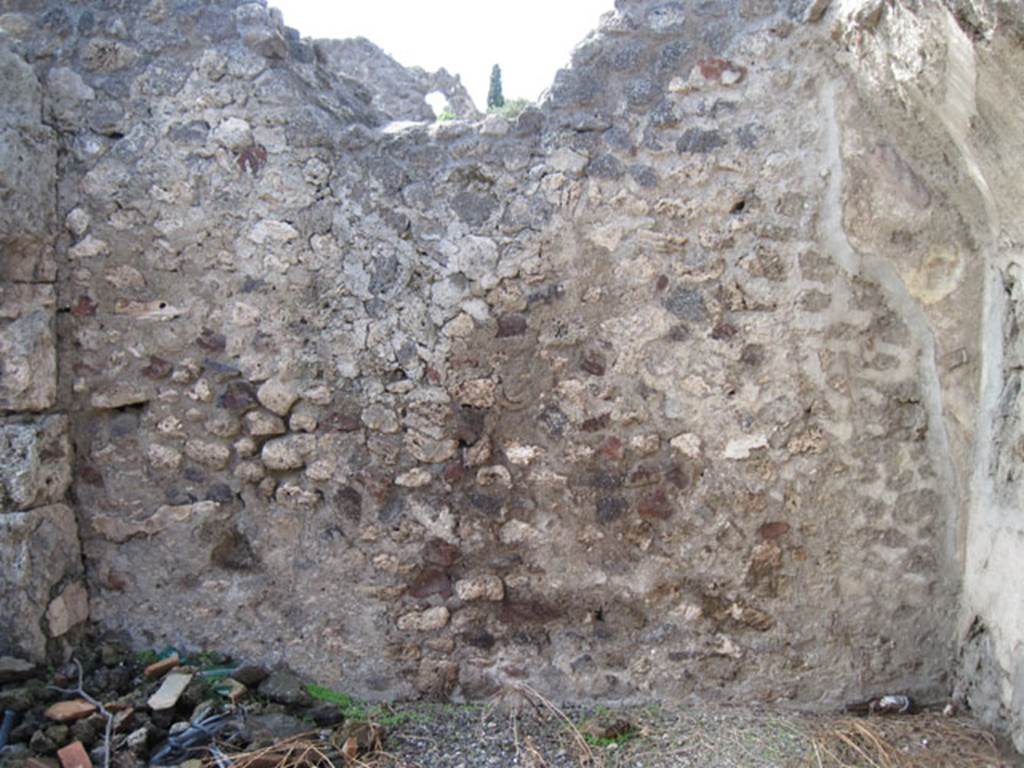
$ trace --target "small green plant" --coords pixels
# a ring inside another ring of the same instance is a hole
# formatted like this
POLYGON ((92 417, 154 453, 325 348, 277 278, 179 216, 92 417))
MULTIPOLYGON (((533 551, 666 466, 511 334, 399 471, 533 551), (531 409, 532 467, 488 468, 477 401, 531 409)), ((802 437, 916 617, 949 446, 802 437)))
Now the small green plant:
POLYGON ((316 700, 335 705, 339 710, 346 720, 359 720, 372 722, 385 727, 396 727, 411 720, 413 716, 409 712, 397 710, 387 705, 378 705, 370 706, 365 702, 349 695, 317 684, 307 684, 306 689, 310 696, 316 700))
POLYGON ((452 112, 447 109, 445 109, 440 112, 436 118, 438 122, 444 122, 451 121, 456 119, 456 115, 452 112))
POLYGON ((347 720, 366 720, 368 716, 368 711, 365 703, 345 693, 336 691, 326 687, 314 684, 307 684, 306 689, 310 696, 316 700, 336 705, 347 720))
POLYGON ((413 719, 413 717, 410 713, 393 709, 383 705, 373 707, 368 711, 366 719, 385 728, 395 728, 413 719))
POLYGON ((156 652, 150 649, 138 651, 135 654, 135 661, 141 666, 147 666, 156 662, 159 661, 160 658, 156 652))
POLYGON ((640 710, 645 716, 653 718, 660 717, 663 713, 663 708, 661 704, 657 702, 652 702, 641 707, 640 710))
POLYGON ((593 747, 606 748, 612 745, 621 746, 638 737, 638 731, 634 730, 629 730, 622 733, 611 736, 600 737, 592 734, 584 733, 583 737, 587 744, 593 747))
POLYGON ((217 667, 223 665, 223 655, 208 651, 200 651, 186 658, 185 661, 203 669, 208 669, 217 667))
POLYGON ((508 119, 514 119, 520 115, 531 103, 528 99, 506 99, 501 106, 488 108, 488 114, 495 114, 508 119))
POLYGON ((613 745, 618 746, 626 744, 639 736, 639 729, 632 723, 626 720, 616 719, 613 712, 605 706, 599 706, 594 709, 593 715, 576 726, 584 741, 591 747, 607 748, 613 745))

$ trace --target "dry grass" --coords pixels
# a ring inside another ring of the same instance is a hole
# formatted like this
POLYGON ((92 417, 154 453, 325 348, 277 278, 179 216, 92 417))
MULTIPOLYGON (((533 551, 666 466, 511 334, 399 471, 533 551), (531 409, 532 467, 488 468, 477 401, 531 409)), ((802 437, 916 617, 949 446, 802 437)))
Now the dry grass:
MULTIPOLYGON (((714 768, 1016 768, 1024 764, 1013 752, 1002 750, 995 736, 966 718, 948 718, 933 714, 880 717, 819 716, 760 712, 751 710, 642 708, 617 711, 637 726, 637 735, 624 743, 605 748, 590 744, 577 727, 572 716, 527 685, 503 689, 476 717, 480 731, 473 737, 464 712, 460 730, 481 757, 505 750, 510 768, 679 768, 686 766, 714 768)), ((264 748, 203 759, 203 768, 413 768, 476 764, 465 751, 466 739, 452 752, 453 734, 445 720, 451 713, 439 713, 437 722, 418 721, 442 749, 430 758, 403 745, 401 724, 388 737, 389 754, 378 740, 371 751, 354 754, 337 731, 314 731, 284 739, 264 748)))
MULTIPOLYGON (((595 756, 590 746, 571 718, 562 709, 527 684, 504 688, 493 697, 484 711, 483 718, 487 717, 501 705, 510 711, 517 756, 523 758, 519 735, 519 713, 526 704, 538 715, 551 717, 562 723, 571 740, 574 753, 580 768, 590 768, 595 766, 595 756)), ((531 740, 524 740, 528 765, 546 768, 547 764, 541 752, 531 740)))
POLYGON ((377 739, 368 753, 359 754, 352 745, 340 738, 338 732, 312 731, 276 740, 273 744, 253 750, 238 752, 213 751, 211 755, 202 760, 203 768, 300 768, 406 768, 406 762, 384 751, 382 742, 377 739))
POLYGON ((330 741, 320 738, 316 732, 309 732, 278 740, 266 747, 242 752, 227 753, 219 750, 203 760, 204 768, 217 768, 226 760, 233 768, 336 768, 335 762, 341 762, 339 752, 330 741))
POLYGON ((1020 763, 1016 760, 1002 755, 995 737, 969 720, 926 713, 912 716, 828 719, 809 732, 816 768, 1007 768, 1020 763))

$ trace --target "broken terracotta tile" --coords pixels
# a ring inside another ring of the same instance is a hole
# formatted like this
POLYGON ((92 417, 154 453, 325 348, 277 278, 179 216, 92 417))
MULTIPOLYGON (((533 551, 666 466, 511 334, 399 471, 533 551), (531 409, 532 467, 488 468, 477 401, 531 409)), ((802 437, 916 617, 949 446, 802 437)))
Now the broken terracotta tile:
POLYGON ((80 741, 76 741, 58 750, 57 754, 62 768, 92 768, 92 763, 83 745, 80 741))
POLYGON ((96 710, 96 706, 82 699, 73 699, 73 700, 58 702, 47 708, 44 714, 49 719, 61 722, 68 722, 81 719, 93 714, 96 710))
POLYGON ((157 661, 147 666, 144 671, 144 674, 147 679, 155 679, 160 677, 180 664, 179 654, 175 653, 165 658, 157 661))

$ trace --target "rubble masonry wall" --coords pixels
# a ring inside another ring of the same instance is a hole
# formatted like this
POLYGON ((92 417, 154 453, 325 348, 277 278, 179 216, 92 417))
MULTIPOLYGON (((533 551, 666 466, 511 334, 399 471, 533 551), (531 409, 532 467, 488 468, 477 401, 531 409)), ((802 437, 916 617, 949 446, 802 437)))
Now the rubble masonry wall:
POLYGON ((301 40, 261 3, 173 1, 49 3, 1 3, 4 114, 0 118, 0 381, 1 593, 18 618, 0 632, 0 649, 41 657, 87 617, 130 633, 140 646, 208 646, 290 666, 363 697, 483 696, 518 680, 563 700, 686 697, 823 705, 890 689, 941 697, 954 685, 987 719, 1022 732, 1022 611, 1009 591, 1021 546, 1016 477, 1019 149, 1020 35, 1003 3, 622 2, 575 51, 542 104, 513 119, 395 124, 424 72, 388 95, 386 82, 360 82, 337 63, 345 46, 301 40))

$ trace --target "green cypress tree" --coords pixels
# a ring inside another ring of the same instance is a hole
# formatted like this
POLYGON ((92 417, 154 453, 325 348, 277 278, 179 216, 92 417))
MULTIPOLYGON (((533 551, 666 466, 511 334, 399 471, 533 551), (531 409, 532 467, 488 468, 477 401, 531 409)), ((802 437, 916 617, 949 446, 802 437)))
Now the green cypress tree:
POLYGON ((492 68, 490 78, 490 84, 487 99, 487 108, 489 109, 504 107, 505 101, 502 91, 501 70, 497 63, 492 68))

